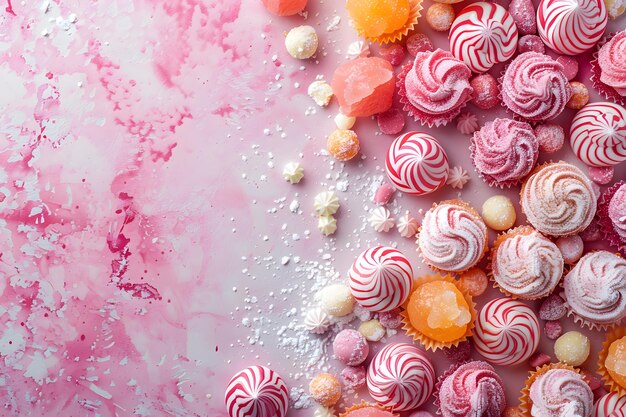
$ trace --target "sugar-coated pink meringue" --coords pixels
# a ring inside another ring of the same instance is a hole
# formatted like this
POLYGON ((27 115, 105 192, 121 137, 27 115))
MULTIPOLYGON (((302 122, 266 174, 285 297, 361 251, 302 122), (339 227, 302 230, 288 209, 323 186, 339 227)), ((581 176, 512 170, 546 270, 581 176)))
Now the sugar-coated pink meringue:
POLYGON ((593 394, 589 386, 578 373, 567 369, 551 369, 538 377, 533 383, 530 388, 530 398, 532 402, 531 416, 536 417, 591 417, 593 410, 593 394))
POLYGON ((532 128, 528 123, 507 119, 497 118, 491 122, 487 122, 480 130, 474 133, 470 149, 474 164, 480 176, 491 186, 507 187, 518 183, 532 170, 537 160, 539 148, 538 141, 532 128))
POLYGON ((443 380, 439 389, 437 400, 439 404, 440 411, 443 417, 500 417, 504 411, 506 404, 503 382, 492 366, 485 362, 479 361, 472 361, 460 366, 443 380))
POLYGON ((566 301, 570 310, 576 317, 577 321, 581 321, 591 327, 600 327, 620 323, 626 314, 626 260, 608 251, 598 251, 589 253, 582 257, 571 271, 565 277, 563 283, 566 301))
POLYGON ((620 236, 622 240, 626 240, 626 184, 622 184, 618 189, 610 200, 608 208, 608 214, 616 233, 620 236))
POLYGON ((538 122, 550 120, 558 116, 564 109, 572 94, 572 90, 566 76, 563 71, 563 66, 555 60, 546 55, 534 52, 524 52, 514 59, 507 68, 501 82, 501 89, 502 99, 505 105, 509 110, 525 119, 538 122))
POLYGON ((598 54, 598 64, 601 70, 600 81, 605 84, 613 88, 621 95, 626 95, 626 67, 624 64, 626 61, 626 30, 618 33, 608 42, 601 48, 598 54))

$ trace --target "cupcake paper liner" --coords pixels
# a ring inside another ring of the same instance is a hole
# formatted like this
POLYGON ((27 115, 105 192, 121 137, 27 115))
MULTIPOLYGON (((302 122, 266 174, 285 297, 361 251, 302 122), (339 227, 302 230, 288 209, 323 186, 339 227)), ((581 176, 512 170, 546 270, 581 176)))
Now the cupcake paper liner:
POLYGON ((366 402, 362 400, 362 402, 358 404, 354 404, 350 407, 346 408, 344 412, 339 414, 339 417, 347 417, 349 413, 354 411, 360 409, 368 407, 372 407, 382 411, 392 412, 395 417, 399 417, 399 414, 393 412, 393 408, 377 404, 371 404, 366 402))
POLYGON ((607 333, 600 352, 598 362, 598 373, 611 392, 616 392, 621 396, 626 395, 626 389, 614 381, 613 380, 605 366, 605 362, 608 355, 608 351, 610 346, 613 342, 626 336, 626 327, 617 327, 607 333))
POLYGON ((426 283, 437 281, 444 281, 452 283, 459 289, 469 307, 470 317, 466 332, 462 337, 450 342, 440 342, 429 338, 421 333, 413 327, 410 321, 406 307, 410 299, 410 295, 401 312, 403 327, 407 335, 411 337, 416 341, 423 345, 425 349, 434 352, 439 349, 445 348, 456 347, 460 343, 465 341, 472 336, 472 331, 475 326, 475 322, 477 315, 476 308, 471 296, 459 286, 456 280, 450 275, 445 275, 433 274, 419 277, 414 280, 413 287, 413 291, 418 287, 426 283))
POLYGON ((421 16, 422 4, 422 0, 409 0, 410 7, 409 11, 409 15, 406 22, 403 27, 393 32, 383 34, 377 37, 370 37, 365 35, 365 31, 356 24, 354 25, 358 34, 373 42, 383 45, 383 44, 392 43, 401 39, 414 29, 418 22, 418 20, 421 16))
POLYGON ((612 87, 602 82, 600 78, 602 71, 599 65, 599 50, 617 34, 613 32, 599 41, 596 46, 596 51, 593 53, 591 63, 591 74, 590 79, 594 88, 605 98, 623 106, 626 106, 626 98, 620 94, 612 87))
POLYGON ((608 241, 609 245, 620 251, 622 255, 626 256, 626 240, 622 239, 620 235, 616 232, 612 222, 608 214, 608 210, 611 199, 613 196, 622 185, 626 184, 626 181, 622 180, 607 188, 601 195, 598 201, 597 215, 599 219, 600 229, 605 239, 608 241))

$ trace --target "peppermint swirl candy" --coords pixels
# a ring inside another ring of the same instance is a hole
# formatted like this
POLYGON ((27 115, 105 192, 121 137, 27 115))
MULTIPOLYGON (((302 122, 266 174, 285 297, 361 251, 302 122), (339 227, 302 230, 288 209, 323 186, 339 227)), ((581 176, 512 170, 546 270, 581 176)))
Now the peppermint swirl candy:
POLYGON ((508 298, 501 298, 493 300, 485 305, 480 312, 476 325, 474 337, 474 344, 478 352, 490 362, 497 365, 514 365, 524 362, 535 352, 538 347, 540 336, 539 322, 536 315, 529 307, 522 303, 508 298))
POLYGON ((598 167, 605 167, 618 164, 626 160, 626 109, 620 105, 608 102, 600 102, 586 105, 574 117, 570 130, 570 143, 573 151, 581 161, 588 165, 598 167))
POLYGON ((532 128, 528 123, 507 119, 496 119, 492 122, 488 122, 478 131, 474 133, 470 149, 474 165, 481 176, 489 185, 496 185, 501 187, 515 185, 533 169, 539 153, 539 144, 532 128))
POLYGON ((558 247, 551 241, 536 231, 529 234, 516 235, 505 239, 498 247, 494 254, 491 267, 494 280, 503 290, 512 295, 525 299, 536 299, 546 297, 556 288, 563 274, 564 259, 558 247))
POLYGON ((512 112, 528 120, 537 122, 551 120, 560 114, 571 97, 572 91, 566 76, 563 71, 563 66, 549 56, 535 52, 525 52, 516 57, 507 68, 502 79, 501 91, 503 103, 512 112))
POLYGON ((443 203, 431 209, 425 214, 418 240, 419 249, 426 263, 439 269, 446 271, 460 272, 468 269, 477 264, 484 254, 487 237, 487 227, 481 218, 473 214, 466 209, 456 204, 443 203))
POLYGON ((626 241, 626 184, 622 184, 613 195, 609 203, 608 210, 608 214, 614 229, 617 234, 622 240, 626 241))
POLYGON ((595 405, 595 417, 626 417, 626 396, 621 396, 616 392, 611 392, 606 394, 597 401, 595 405))
POLYGON ((589 253, 582 257, 571 271, 565 276, 563 285, 567 302, 571 311, 583 320, 588 321, 590 325, 608 325, 620 322, 626 315, 626 260, 607 251, 598 251, 589 253))
POLYGON ((415 345, 406 343, 387 344, 373 359, 368 369, 367 378, 367 384, 369 392, 373 399, 381 405, 393 407, 395 411, 402 411, 414 409, 425 403, 431 394, 434 386, 435 376, 434 368, 426 355, 415 345))
POLYGON ((457 59, 464 61, 471 70, 477 73, 488 71, 494 65, 509 60, 515 52, 517 46, 518 32, 516 24, 505 8, 495 3, 479 2, 468 6, 463 9, 452 24, 450 31, 450 50, 457 59))
POLYGON ((369 311, 380 312, 390 311, 402 305, 410 293, 413 279, 413 272, 409 260, 398 250, 390 247, 378 246, 366 250, 359 255, 354 262, 349 272, 349 285, 353 296, 360 305, 369 311))
POLYGON ((438 400, 441 412, 444 417, 474 416, 479 417, 500 417, 504 411, 506 404, 503 382, 491 365, 481 361, 472 361, 459 366, 453 373, 444 379, 439 390, 439 396, 438 400))
POLYGON ((521 197, 522 208, 529 222, 538 230, 543 233, 554 236, 566 236, 578 233, 585 229, 591 222, 596 212, 597 206, 596 198, 591 182, 580 169, 566 162, 546 164, 527 179, 522 188, 521 197))
POLYGON ((544 43, 556 52, 565 55, 578 55, 590 49, 600 40, 606 28, 608 17, 606 7, 603 0, 542 0, 537 11, 537 22, 539 34, 544 43))
POLYGON ((626 95, 626 68, 623 63, 626 62, 626 30, 616 34, 610 41, 603 45, 598 54, 598 64, 601 70, 600 79, 601 82, 615 89, 620 95, 626 95))
POLYGON ((251 366, 235 374, 227 386, 225 397, 226 408, 230 417, 282 417, 286 416, 289 399, 287 388, 283 380, 277 373, 266 367, 260 366, 251 366))
POLYGON ((538 377, 533 383, 530 388, 530 398, 532 402, 532 409, 531 413, 533 416, 550 417, 591 417, 593 410, 593 394, 589 386, 578 373, 567 369, 551 369, 538 377))
POLYGON ((442 187, 447 181, 449 170, 448 159, 444 150, 434 137, 422 132, 412 131, 397 137, 391 145, 388 151, 386 161, 386 168, 389 179, 397 189, 408 194, 417 195, 422 195, 430 193, 442 187))

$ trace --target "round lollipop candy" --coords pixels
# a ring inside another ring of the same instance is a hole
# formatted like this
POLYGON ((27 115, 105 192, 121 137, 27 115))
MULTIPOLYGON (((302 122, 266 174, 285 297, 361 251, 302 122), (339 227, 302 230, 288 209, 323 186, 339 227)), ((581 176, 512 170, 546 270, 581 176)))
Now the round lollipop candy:
POLYGON ((349 284, 352 294, 358 303, 367 310, 378 312, 390 311, 402 305, 410 293, 413 279, 413 272, 409 260, 398 250, 390 247, 378 246, 366 250, 359 255, 354 262, 349 272, 349 284))
POLYGON ((235 374, 228 385, 225 394, 225 404, 230 417, 282 417, 286 415, 289 399, 288 390, 283 380, 277 373, 266 367, 260 366, 251 366, 235 374))
POLYGON ((393 407, 394 411, 402 411, 414 409, 423 404, 431 395, 435 380, 435 373, 432 364, 423 351, 413 344, 403 343, 387 344, 374 358, 369 367, 367 377, 367 384, 369 392, 373 399, 381 405, 393 407))
POLYGON ((509 60, 515 52, 517 46, 518 32, 516 24, 506 9, 498 4, 485 2, 478 2, 465 7, 456 18, 450 30, 450 50, 457 59, 464 61, 473 72, 480 73, 487 71, 494 65, 509 60))
POLYGON ((599 417, 622 417, 626 416, 626 396, 621 396, 616 392, 611 392, 606 394, 597 401, 595 405, 595 412, 594 416, 599 417))
POLYGON ((607 25, 607 12, 604 0, 541 0, 537 12, 537 24, 540 37, 546 45, 558 53, 566 55, 575 55, 583 53, 593 47, 603 35, 607 25))
POLYGON ((434 137, 422 132, 413 131, 402 135, 395 139, 388 151, 386 162, 386 168, 389 179, 397 189, 408 194, 417 195, 422 195, 430 193, 442 187, 447 181, 449 170, 448 159, 444 150, 434 137))
POLYGON ((618 104, 607 102, 600 102, 586 105, 574 117, 570 130, 570 143, 573 150, 580 160, 588 165, 596 167, 605 167, 615 165, 626 160, 626 109, 618 104))
POLYGON ((497 365, 515 365, 527 360, 536 350, 539 344, 540 332, 538 320, 534 312, 529 307, 522 303, 508 298, 500 298, 487 303, 480 312, 476 325, 474 339, 476 350, 490 362, 497 365))

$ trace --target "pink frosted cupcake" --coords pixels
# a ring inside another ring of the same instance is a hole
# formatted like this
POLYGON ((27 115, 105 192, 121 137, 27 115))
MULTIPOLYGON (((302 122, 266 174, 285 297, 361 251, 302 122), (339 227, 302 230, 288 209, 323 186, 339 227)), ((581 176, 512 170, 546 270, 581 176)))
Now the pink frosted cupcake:
POLYGON ((501 94, 504 105, 513 113, 528 121, 539 122, 553 119, 561 113, 572 95, 572 91, 566 76, 563 71, 563 66, 549 56, 534 52, 526 52, 521 54, 510 63, 501 79, 501 94))
POLYGON ((595 88, 608 99, 613 101, 622 105, 626 105, 626 67, 623 62, 626 62, 626 31, 621 31, 615 35, 602 45, 601 45, 592 62, 592 81, 595 88))
POLYGON ((503 188, 518 184, 533 168, 537 160, 539 147, 537 139, 532 128, 528 123, 507 119, 497 118, 491 122, 487 122, 480 130, 474 133, 470 147, 472 159, 477 171, 481 178, 491 186, 496 186, 503 188))
POLYGON ((503 382, 491 365, 482 361, 472 361, 459 366, 455 365, 440 377, 435 395, 435 403, 439 408, 440 414, 444 417, 476 416, 487 417, 500 417, 503 413, 506 406, 506 401, 503 382))
POLYGON ((564 278, 563 285, 567 307, 570 315, 574 316, 575 321, 592 328, 605 329, 614 325, 620 324, 626 315, 626 260, 608 251, 595 251, 587 254, 581 258, 575 266, 564 278))
POLYGON ((424 125, 433 126, 442 126, 454 119, 472 98, 473 90, 470 84, 471 71, 467 65, 453 56, 450 52, 439 49, 433 51, 418 52, 413 63, 405 65, 399 75, 397 84, 400 101, 403 105, 404 110, 424 125))
POLYGON ((620 181, 603 192, 598 204, 598 211, 601 230, 610 245, 617 248, 621 253, 626 253, 626 181, 620 181))

